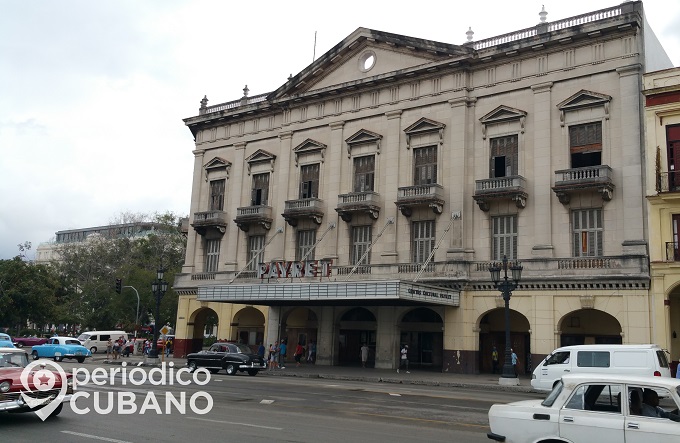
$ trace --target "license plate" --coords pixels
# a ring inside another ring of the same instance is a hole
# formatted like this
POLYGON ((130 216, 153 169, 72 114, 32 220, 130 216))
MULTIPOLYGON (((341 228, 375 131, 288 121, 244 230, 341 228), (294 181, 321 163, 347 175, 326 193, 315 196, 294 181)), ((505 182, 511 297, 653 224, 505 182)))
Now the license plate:
POLYGON ((76 353, 74 354, 78 355, 82 355, 82 351, 76 351, 76 353))

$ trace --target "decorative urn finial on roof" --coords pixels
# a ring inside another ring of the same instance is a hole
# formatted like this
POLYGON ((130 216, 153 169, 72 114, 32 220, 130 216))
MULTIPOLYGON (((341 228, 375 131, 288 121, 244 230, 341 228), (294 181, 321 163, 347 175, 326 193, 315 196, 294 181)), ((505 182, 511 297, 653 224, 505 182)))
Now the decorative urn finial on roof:
POLYGON ((472 30, 470 26, 468 30, 466 33, 467 37, 467 41, 472 41, 473 39, 474 32, 472 30))
POLYGON ((548 14, 545 10, 544 4, 543 6, 542 4, 542 9, 540 13, 539 14, 541 23, 545 23, 546 22, 547 14, 548 14))
POLYGON ((245 87, 243 89, 244 97, 248 97, 249 90, 247 85, 245 85, 245 87))
POLYGON ((204 95, 204 98, 200 101, 201 105, 201 109, 203 109, 207 108, 208 98, 207 100, 207 95, 204 95))

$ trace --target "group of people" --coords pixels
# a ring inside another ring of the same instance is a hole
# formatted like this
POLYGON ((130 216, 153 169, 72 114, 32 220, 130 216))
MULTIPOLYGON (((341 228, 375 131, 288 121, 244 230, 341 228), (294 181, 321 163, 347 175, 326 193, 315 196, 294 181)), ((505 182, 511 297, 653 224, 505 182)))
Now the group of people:
POLYGON ((110 338, 108 339, 107 344, 107 359, 111 359, 115 360, 122 356, 128 357, 132 351, 133 343, 132 341, 121 336, 114 341, 110 338))
POLYGON ((679 421, 680 417, 673 413, 665 410, 659 406, 659 400, 658 393, 653 389, 649 388, 645 388, 640 395, 640 390, 636 389, 631 390, 629 394, 630 406, 630 414, 635 415, 649 417, 663 418, 670 419, 674 421, 679 421))
MULTIPOLYGON (((278 341, 269 345, 268 355, 265 359, 265 348, 262 342, 258 349, 258 354, 267 361, 269 370, 280 368, 281 369, 285 369, 285 364, 288 348, 285 339, 282 339, 280 345, 278 341)), ((300 366, 303 360, 309 363, 314 363, 316 356, 316 345, 314 341, 310 341, 306 349, 305 348, 302 343, 298 342, 294 352, 294 359, 296 363, 296 366, 300 366), (307 355, 306 360, 305 355, 307 355)))
MULTIPOLYGON (((497 373, 499 366, 499 354, 495 345, 492 348, 492 352, 491 356, 492 362, 492 373, 497 373)), ((518 375, 517 365, 518 363, 518 357, 513 348, 511 348, 511 362, 515 376, 516 378, 518 375)))

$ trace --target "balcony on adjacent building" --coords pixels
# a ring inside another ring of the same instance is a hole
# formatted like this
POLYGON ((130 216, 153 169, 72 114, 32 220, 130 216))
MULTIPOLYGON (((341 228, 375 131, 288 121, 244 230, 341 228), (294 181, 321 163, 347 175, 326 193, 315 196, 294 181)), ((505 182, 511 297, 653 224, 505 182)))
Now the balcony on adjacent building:
POLYGON ((198 212, 194 213, 193 223, 191 225, 199 235, 204 236, 210 231, 215 231, 220 235, 224 233, 229 222, 227 216, 226 212, 219 210, 211 210, 213 211, 198 212))
POLYGON ((528 196, 526 189, 526 181, 524 177, 517 175, 512 176, 497 177, 475 181, 475 193, 473 197, 480 209, 486 212, 490 210, 490 202, 493 200, 509 200, 514 201, 516 206, 520 209, 526 207, 526 200, 528 196))
POLYGON ((666 262, 676 262, 680 261, 680 253, 679 246, 678 242, 666 242, 666 262))
POLYGON ((613 191, 615 187, 612 180, 612 169, 606 165, 593 166, 555 171, 555 186, 552 188, 559 200, 563 204, 568 204, 572 194, 587 191, 599 193, 604 201, 610 201, 613 196, 613 191))
POLYGON ((380 210, 379 201, 379 194, 370 191, 368 192, 354 192, 346 194, 342 194, 338 195, 338 204, 335 210, 345 222, 350 222, 354 213, 367 213, 374 221, 378 218, 380 210))
POLYGON ((321 224, 323 216, 325 212, 323 201, 317 198, 304 198, 306 199, 301 199, 286 201, 284 211, 282 215, 288 224, 293 227, 297 226, 298 220, 304 218, 311 218, 316 224, 321 224))
POLYGON ((661 193, 680 192, 680 172, 671 171, 669 172, 661 172, 657 174, 657 192, 661 193))
POLYGON ((408 217, 412 214, 412 210, 417 207, 425 206, 431 208, 435 214, 441 214, 443 210, 443 205, 445 201, 444 196, 444 188, 438 184, 426 184, 424 185, 417 185, 405 187, 399 187, 396 204, 398 208, 404 216, 408 217))
POLYGON ((270 206, 262 205, 256 205, 254 206, 241 207, 237 208, 237 215, 234 221, 242 231, 247 232, 251 225, 260 225, 269 230, 273 221, 272 214, 272 209, 270 206))

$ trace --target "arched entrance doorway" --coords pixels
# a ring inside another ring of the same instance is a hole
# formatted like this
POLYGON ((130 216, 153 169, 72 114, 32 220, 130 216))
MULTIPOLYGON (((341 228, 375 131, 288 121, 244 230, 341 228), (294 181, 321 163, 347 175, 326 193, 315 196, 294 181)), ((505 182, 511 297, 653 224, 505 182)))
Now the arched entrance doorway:
MULTIPOLYGON (((488 312, 481 317, 480 324, 480 339, 479 368, 482 373, 493 373, 492 355, 493 347, 495 345, 499 356, 498 374, 505 363, 505 315, 504 308, 499 308, 488 312)), ((518 357, 517 371, 521 374, 531 373, 533 369, 530 344, 529 321, 524 315, 511 309, 510 314, 510 335, 511 341, 510 345, 518 357)))
POLYGON ((230 326, 235 329, 235 334, 233 334, 238 342, 249 346, 256 352, 259 344, 264 341, 265 320, 264 313, 253 307, 247 307, 235 313, 230 326))
POLYGON ((621 335, 622 329, 620 324, 616 318, 606 312, 595 309, 580 309, 566 314, 559 322, 558 327, 561 332, 560 341, 560 346, 565 346, 587 344, 622 344, 622 339, 621 335))
POLYGON ((369 355, 367 363, 367 367, 375 367, 376 331, 376 319, 374 313, 363 307, 357 307, 349 310, 341 316, 339 324, 339 365, 361 365, 360 349, 365 342, 369 348, 369 355))
POLYGON ((203 347, 204 338, 215 330, 219 322, 219 315, 212 309, 204 307, 195 311, 191 316, 188 323, 188 334, 191 340, 186 353, 197 352, 201 351, 203 347))
POLYGON ((282 329, 280 335, 281 339, 285 339, 287 344, 287 352, 286 361, 293 361, 295 349, 299 342, 304 347, 306 357, 309 353, 309 344, 317 342, 317 336, 318 322, 316 313, 312 309, 301 307, 297 307, 286 313, 282 321, 282 329))
POLYGON ((418 367, 428 369, 441 370, 443 363, 443 322, 441 316, 436 312, 430 308, 420 307, 411 310, 404 314, 399 326, 400 334, 400 347, 406 344, 409 346, 408 358, 410 366, 418 367))

